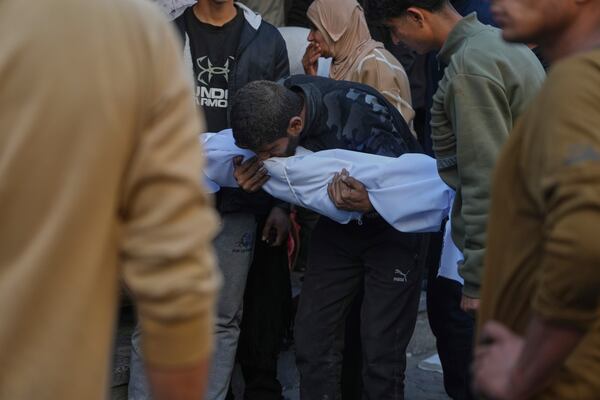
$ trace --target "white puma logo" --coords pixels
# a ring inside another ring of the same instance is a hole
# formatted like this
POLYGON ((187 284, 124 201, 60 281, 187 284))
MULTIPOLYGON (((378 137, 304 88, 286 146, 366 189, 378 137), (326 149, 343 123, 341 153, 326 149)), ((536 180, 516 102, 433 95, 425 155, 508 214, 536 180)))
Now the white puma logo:
POLYGON ((408 282, 408 274, 409 274, 411 270, 410 270, 405 273, 403 272, 399 269, 395 269, 394 274, 395 275, 393 279, 394 282, 401 282, 405 283, 408 282))

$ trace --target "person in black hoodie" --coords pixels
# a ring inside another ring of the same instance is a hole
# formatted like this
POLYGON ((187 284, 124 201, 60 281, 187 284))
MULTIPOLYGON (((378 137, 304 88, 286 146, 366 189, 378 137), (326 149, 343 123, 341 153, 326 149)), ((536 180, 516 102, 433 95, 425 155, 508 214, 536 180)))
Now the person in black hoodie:
MULTIPOLYGON (((239 88, 254 80, 265 80, 276 81, 289 75, 289 66, 286 45, 278 30, 244 5, 230 0, 198 0, 196 4, 185 9, 174 21, 182 39, 184 59, 193 77, 195 104, 204 111, 207 131, 217 132, 230 127, 229 102, 239 88)), ((252 263, 257 234, 271 240, 272 252, 285 252, 285 242, 289 228, 289 207, 262 192, 250 194, 238 189, 222 189, 216 195, 216 204, 222 220, 221 231, 214 243, 219 265, 224 278, 218 306, 215 333, 216 346, 210 373, 207 400, 225 400, 228 391, 238 346, 245 288, 250 267, 252 263)), ((133 335, 132 361, 129 397, 136 399, 148 398, 148 388, 139 354, 139 331, 133 335)))
MULTIPOLYGON (((364 364, 363 375, 363 397, 377 399, 403 399, 405 352, 415 326, 420 294, 421 268, 416 258, 419 234, 398 232, 374 211, 363 186, 351 178, 338 175, 330 186, 330 196, 338 208, 363 212, 362 220, 343 225, 321 216, 312 235, 308 266, 300 298, 295 331, 297 363, 301 375, 300 390, 302 399, 339 399, 345 319, 351 304, 360 287, 364 287, 361 320, 361 332, 364 364), (352 192, 350 198, 343 196, 344 191, 352 192), (345 188, 343 181, 355 183, 345 188)), ((232 103, 232 128, 237 146, 255 151, 258 157, 252 164, 240 166, 234 173, 241 188, 251 191, 256 190, 269 178, 262 171, 260 160, 275 156, 282 157, 292 156, 299 145, 313 151, 343 149, 398 158, 403 153, 420 152, 420 147, 398 110, 373 88, 357 83, 310 76, 294 76, 284 81, 282 85, 264 81, 250 83, 239 91, 232 103), (258 106, 253 103, 256 98, 264 99, 258 106)))

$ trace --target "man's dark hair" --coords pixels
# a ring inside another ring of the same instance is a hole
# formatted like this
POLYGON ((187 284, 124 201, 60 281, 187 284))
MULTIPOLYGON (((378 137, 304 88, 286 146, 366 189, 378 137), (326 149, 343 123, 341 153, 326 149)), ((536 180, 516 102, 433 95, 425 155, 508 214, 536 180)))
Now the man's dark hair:
POLYGON ((438 11, 448 4, 448 0, 369 0, 368 17, 373 20, 382 21, 388 18, 392 18, 402 16, 408 8, 413 7, 424 9, 433 12, 438 11))
POLYGON ((253 81, 238 90, 232 100, 231 112, 230 116, 233 135, 238 146, 252 150, 257 151, 266 145, 286 136, 289 122, 292 117, 300 115, 303 107, 303 99, 300 95, 281 85, 270 81, 253 81))

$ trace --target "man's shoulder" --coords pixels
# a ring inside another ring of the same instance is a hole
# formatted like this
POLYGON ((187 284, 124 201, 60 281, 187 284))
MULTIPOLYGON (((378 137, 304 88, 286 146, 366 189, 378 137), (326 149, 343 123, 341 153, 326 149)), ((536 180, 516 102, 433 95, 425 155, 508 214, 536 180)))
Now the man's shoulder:
POLYGON ((358 82, 341 80, 335 80, 327 77, 303 75, 295 75, 288 78, 284 81, 284 86, 291 88, 295 87, 300 88, 306 92, 310 92, 317 91, 319 96, 334 96, 337 98, 345 98, 351 101, 356 101, 359 97, 372 96, 367 98, 368 102, 370 98, 374 97, 385 101, 385 97, 377 90, 370 86, 358 82))
MULTIPOLYGON (((256 30, 258 35, 267 41, 272 43, 276 46, 281 46, 281 45, 285 46, 285 41, 278 28, 266 21, 262 19, 260 26, 256 30)), ((247 20, 246 23, 249 24, 247 20)))
POLYGON ((268 35, 273 40, 282 39, 281 35, 276 27, 262 18, 262 16, 241 3, 236 3, 235 6, 243 13, 244 22, 251 30, 255 31, 259 34, 268 35))
POLYGON ((283 80, 283 85, 289 88, 291 87, 298 86, 313 85, 317 87, 323 87, 326 85, 334 84, 337 82, 343 82, 341 81, 335 81, 329 78, 322 77, 318 76, 314 76, 302 74, 293 75, 283 80))
POLYGON ((544 70, 534 53, 524 44, 509 43, 503 40, 498 29, 490 26, 486 26, 476 34, 465 38, 464 42, 459 50, 451 56, 447 75, 451 77, 455 75, 471 75, 489 79, 504 87, 505 80, 513 78, 519 80, 518 76, 544 77, 544 70))
POLYGON ((597 109, 600 105, 600 94, 597 89, 600 85, 600 49, 570 57, 553 65, 551 68, 544 86, 542 96, 548 107, 558 110, 562 110, 581 111, 574 109, 580 105, 583 107, 590 107, 594 108, 594 112, 598 115, 597 109), (571 107, 564 107, 567 103, 571 107))
POLYGON ((481 25, 481 29, 472 35, 465 38, 459 53, 483 57, 487 55, 488 56, 496 50, 505 48, 507 44, 502 38, 500 29, 487 25, 481 25))
POLYGON ((177 18, 173 19, 172 23, 182 38, 183 40, 187 33, 186 30, 186 23, 185 21, 192 6, 188 6, 190 7, 185 8, 177 18))
MULTIPOLYGON (((558 62, 551 67, 548 77, 548 82, 561 81, 568 79, 573 79, 575 74, 579 78, 582 74, 584 79, 591 79, 596 83, 600 78, 600 49, 590 51, 570 57, 558 62)), ((581 79, 577 79, 574 81, 581 81, 581 79)))
POLYGON ((502 39, 500 31, 496 28, 489 26, 484 26, 475 34, 465 37, 462 44, 457 52, 452 55, 450 63, 456 65, 463 72, 468 72, 475 67, 496 62, 501 58, 505 58, 507 52, 512 52, 509 48, 512 46, 522 46, 520 45, 511 45, 507 43, 502 39))

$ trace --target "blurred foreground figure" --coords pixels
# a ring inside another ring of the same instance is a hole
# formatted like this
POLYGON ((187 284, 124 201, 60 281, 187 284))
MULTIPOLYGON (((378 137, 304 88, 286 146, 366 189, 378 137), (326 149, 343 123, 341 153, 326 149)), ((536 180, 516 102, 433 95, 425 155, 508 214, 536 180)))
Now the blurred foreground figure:
POLYGON ((476 389, 490 399, 598 399, 600 392, 600 247, 597 240, 600 235, 600 86, 600 1, 543 0, 495 0, 492 9, 506 40, 539 44, 543 54, 553 65, 543 89, 515 127, 499 159, 495 173, 480 314, 479 340, 474 368, 476 389))
POLYGON ((196 135, 201 129, 177 46, 176 35, 150 2, 127 0, 27 2, 7 0, 0 3, 0 211, 0 361, 0 399, 104 399, 109 385, 108 376, 120 281, 124 279, 138 305, 149 375, 157 399, 201 399, 211 346, 212 312, 219 277, 214 268, 211 242, 217 220, 197 182, 202 160, 196 135))

